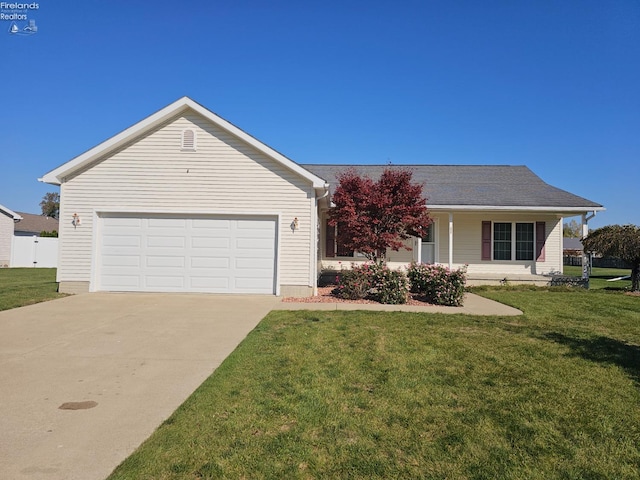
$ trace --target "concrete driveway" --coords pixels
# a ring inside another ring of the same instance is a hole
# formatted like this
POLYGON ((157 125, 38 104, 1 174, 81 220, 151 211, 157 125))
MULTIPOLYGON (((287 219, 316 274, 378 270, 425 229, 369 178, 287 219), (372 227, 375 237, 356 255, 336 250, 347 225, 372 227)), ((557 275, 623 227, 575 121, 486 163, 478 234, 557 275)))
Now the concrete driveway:
POLYGON ((96 294, 74 296, 0 313, 0 478, 14 479, 81 480, 103 479, 130 454, 199 386, 239 343, 276 304, 278 299, 268 296, 229 296, 170 294, 96 294), (70 409, 59 409, 65 402, 70 409))

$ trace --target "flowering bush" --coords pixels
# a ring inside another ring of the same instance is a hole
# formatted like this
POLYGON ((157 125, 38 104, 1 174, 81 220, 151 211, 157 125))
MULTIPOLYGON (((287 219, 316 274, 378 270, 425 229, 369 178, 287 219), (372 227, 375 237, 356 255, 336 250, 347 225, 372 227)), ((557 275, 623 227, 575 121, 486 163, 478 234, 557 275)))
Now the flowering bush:
POLYGON ((409 267, 407 272, 412 291, 424 296, 428 302, 436 305, 459 306, 462 304, 466 279, 466 266, 455 270, 451 270, 447 267, 441 265, 423 264, 412 263, 409 267))
POLYGON ((383 263, 379 263, 369 266, 372 273, 372 284, 371 297, 378 302, 385 304, 403 304, 407 302, 409 290, 409 284, 407 276, 403 271, 397 270, 392 270, 383 263))
POLYGON ((382 263, 366 263, 361 265, 352 265, 351 270, 342 270, 338 285, 334 292, 339 297, 352 300, 370 298, 384 304, 401 304, 406 303, 409 290, 409 283, 405 272, 392 270, 382 263))
POLYGON ((352 300, 363 299, 367 297, 372 283, 372 275, 370 271, 371 264, 365 264, 361 265, 353 265, 350 270, 341 270, 340 275, 337 279, 337 286, 333 293, 342 298, 352 300))

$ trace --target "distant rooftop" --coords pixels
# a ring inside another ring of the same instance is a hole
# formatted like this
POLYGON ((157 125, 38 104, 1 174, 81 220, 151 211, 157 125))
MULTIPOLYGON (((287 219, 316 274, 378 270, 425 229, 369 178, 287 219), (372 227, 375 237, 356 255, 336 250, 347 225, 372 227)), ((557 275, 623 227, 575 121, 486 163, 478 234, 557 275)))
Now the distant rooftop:
POLYGON ((17 212, 23 219, 14 225, 14 232, 18 234, 29 234, 38 235, 43 231, 50 232, 54 230, 59 232, 59 220, 52 217, 48 217, 43 215, 32 214, 20 212, 17 212))
POLYGON ((564 237, 563 240, 563 250, 583 250, 583 246, 579 238, 574 238, 564 237))

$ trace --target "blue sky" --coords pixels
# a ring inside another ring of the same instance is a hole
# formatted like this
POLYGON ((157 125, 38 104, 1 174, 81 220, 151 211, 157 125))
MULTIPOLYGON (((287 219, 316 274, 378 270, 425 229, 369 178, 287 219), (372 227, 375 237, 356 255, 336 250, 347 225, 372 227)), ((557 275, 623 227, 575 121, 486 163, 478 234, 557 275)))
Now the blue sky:
POLYGON ((491 164, 527 165, 548 183, 604 205, 607 209, 590 222, 593 227, 617 223, 640 223, 640 1, 519 1, 246 1, 240 0, 167 2, 40 0, 39 9, 28 14, 37 21, 38 33, 27 36, 9 34, 10 21, 0 21, 1 80, 0 113, 0 162, 2 169, 0 203, 14 210, 37 213, 42 195, 57 188, 36 181, 40 176, 186 94, 295 161, 302 163, 491 164))

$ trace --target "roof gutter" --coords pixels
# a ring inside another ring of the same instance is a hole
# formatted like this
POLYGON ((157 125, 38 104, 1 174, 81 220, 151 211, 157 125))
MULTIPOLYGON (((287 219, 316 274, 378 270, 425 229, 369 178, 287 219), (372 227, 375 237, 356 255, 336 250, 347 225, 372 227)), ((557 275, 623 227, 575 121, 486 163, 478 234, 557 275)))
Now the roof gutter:
POLYGON ((429 210, 434 211, 467 210, 468 211, 501 211, 546 212, 553 213, 562 212, 580 214, 590 211, 594 211, 594 216, 596 211, 604 211, 606 207, 564 207, 558 206, 554 207, 550 206, 510 206, 488 205, 428 205, 427 206, 429 210))

